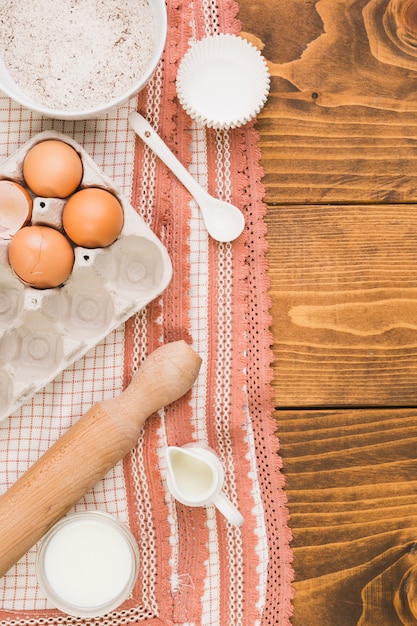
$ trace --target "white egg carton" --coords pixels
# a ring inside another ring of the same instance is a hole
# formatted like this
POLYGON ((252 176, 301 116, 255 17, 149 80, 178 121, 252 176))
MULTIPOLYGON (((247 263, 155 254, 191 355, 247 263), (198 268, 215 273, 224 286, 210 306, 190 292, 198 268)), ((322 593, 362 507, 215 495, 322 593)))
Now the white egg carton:
MULTIPOLYGON (((53 131, 46 131, 36 135, 16 152, 0 164, 0 179, 10 179, 23 184, 22 166, 25 155, 33 145, 46 139, 59 139, 74 147, 82 159, 84 171, 81 187, 98 186, 108 190, 117 196, 124 209, 124 226, 118 239, 109 247, 90 249, 76 246, 74 267, 71 275, 64 285, 58 288, 40 290, 22 284, 8 264, 7 251, 9 240, 0 240, 0 420, 4 419, 35 394, 69 365, 81 357, 109 333, 163 292, 172 277, 172 265, 165 247, 89 155, 79 144, 69 137, 53 131)), ((39 223, 61 228, 61 216, 65 200, 34 197, 32 223, 39 223)))

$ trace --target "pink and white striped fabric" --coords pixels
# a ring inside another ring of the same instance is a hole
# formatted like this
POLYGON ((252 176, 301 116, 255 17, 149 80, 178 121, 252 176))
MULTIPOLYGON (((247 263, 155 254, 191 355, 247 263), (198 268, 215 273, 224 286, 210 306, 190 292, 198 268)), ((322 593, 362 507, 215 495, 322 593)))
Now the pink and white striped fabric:
POLYGON ((112 513, 131 527, 140 547, 141 571, 132 597, 113 613, 96 620, 77 620, 54 609, 40 591, 34 571, 37 545, 0 580, 0 626, 19 626, 87 623, 116 626, 128 624, 194 626, 286 626, 291 615, 292 581, 290 538, 274 419, 271 385, 271 342, 268 290, 262 176, 256 130, 253 123, 232 131, 210 131, 192 122, 176 101, 175 79, 178 63, 192 41, 217 32, 239 33, 238 4, 225 0, 168 0, 169 33, 165 53, 151 82, 138 97, 103 119, 73 122, 44 119, 21 108, 5 97, 0 97, 0 158, 8 156, 35 133, 51 128, 69 134, 88 151, 166 246, 173 263, 173 279, 162 296, 143 309, 62 374, 0 426, 0 488, 3 492, 77 419, 97 401, 119 394, 148 353, 161 344, 181 338, 187 340, 204 360, 198 380, 188 395, 148 420, 136 448, 75 506, 75 510, 98 509, 112 513), (218 452, 226 471, 226 488, 229 498, 237 505, 247 520, 241 528, 230 526, 214 508, 190 509, 175 502, 166 490, 165 446, 180 445, 193 441, 207 443, 218 452), (245 214, 247 226, 242 236, 232 244, 220 244, 208 238, 197 206, 177 180, 128 127, 128 112, 137 108, 147 118, 202 185, 213 194, 238 205, 245 214))

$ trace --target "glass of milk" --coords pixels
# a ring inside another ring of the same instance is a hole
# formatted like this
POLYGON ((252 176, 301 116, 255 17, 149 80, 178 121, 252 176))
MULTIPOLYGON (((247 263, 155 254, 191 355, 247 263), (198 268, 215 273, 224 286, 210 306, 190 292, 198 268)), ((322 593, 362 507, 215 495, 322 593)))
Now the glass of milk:
POLYGON ((55 607, 67 614, 79 617, 99 617, 108 613, 122 604, 131 594, 139 572, 139 550, 135 539, 129 528, 111 515, 98 511, 87 511, 68 515, 62 519, 50 529, 41 542, 37 556, 36 569, 39 584, 43 592, 55 607))

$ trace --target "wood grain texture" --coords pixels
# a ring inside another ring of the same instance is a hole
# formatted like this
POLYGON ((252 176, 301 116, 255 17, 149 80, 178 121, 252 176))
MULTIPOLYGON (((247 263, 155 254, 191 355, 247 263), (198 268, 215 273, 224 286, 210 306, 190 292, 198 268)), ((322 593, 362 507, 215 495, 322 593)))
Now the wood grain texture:
POLYGON ((261 47, 270 67, 272 82, 268 103, 258 117, 258 126, 265 170, 266 202, 271 203, 417 202, 417 49, 416 0, 291 0, 244 0, 239 4, 242 29, 261 47))
POLYGON ((417 0, 239 0, 242 32, 263 50, 272 74, 271 94, 257 121, 265 175, 274 344, 274 361, 277 426, 287 488, 295 574, 294 626, 416 626, 417 622, 417 408, 417 238, 417 0))
POLYGON ((293 626, 411 626, 417 623, 416 585, 417 567, 417 502, 415 496, 417 485, 417 410, 280 411, 277 415, 281 441, 285 442, 282 449, 293 535, 294 566, 296 574, 293 626))
POLYGON ((417 207, 413 205, 314 206, 277 206, 269 211, 270 236, 271 294, 273 301, 273 325, 275 364, 275 394, 277 406, 286 407, 353 406, 406 406, 417 404, 417 248, 417 207))

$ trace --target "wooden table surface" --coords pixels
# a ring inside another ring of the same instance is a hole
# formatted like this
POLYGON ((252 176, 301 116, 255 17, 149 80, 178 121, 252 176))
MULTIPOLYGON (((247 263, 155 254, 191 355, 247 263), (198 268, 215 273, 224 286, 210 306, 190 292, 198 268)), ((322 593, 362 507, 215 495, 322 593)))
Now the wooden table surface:
POLYGON ((294 626, 416 626, 417 620, 417 0, 239 0, 242 31, 260 46, 270 66, 272 81, 270 97, 257 122, 265 174, 273 326, 276 415, 287 490, 295 574, 294 626))

